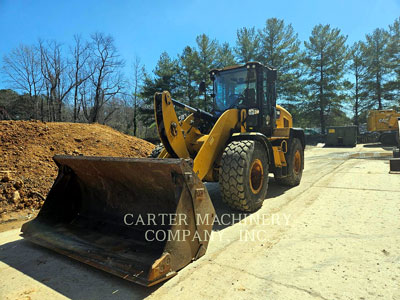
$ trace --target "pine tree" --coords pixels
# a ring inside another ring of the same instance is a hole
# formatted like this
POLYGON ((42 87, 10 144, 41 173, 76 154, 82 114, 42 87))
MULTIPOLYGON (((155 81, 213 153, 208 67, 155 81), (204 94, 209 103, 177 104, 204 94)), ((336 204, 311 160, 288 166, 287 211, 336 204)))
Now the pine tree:
POLYGON ((182 55, 179 56, 179 68, 178 79, 181 91, 183 98, 179 100, 187 103, 191 106, 198 106, 198 84, 196 81, 196 74, 199 73, 198 67, 199 65, 199 57, 197 51, 191 47, 187 46, 183 51, 182 55))
POLYGON ((336 28, 331 28, 330 25, 318 25, 313 28, 309 41, 304 43, 306 50, 306 57, 305 62, 308 68, 307 84, 308 90, 308 99, 307 103, 310 114, 319 115, 319 121, 322 133, 325 133, 325 129, 327 124, 327 117, 331 111, 339 109, 344 99, 343 88, 344 90, 344 82, 343 78, 345 73, 345 67, 347 59, 347 49, 345 44, 347 37, 341 34, 340 30, 336 28))
POLYGON ((370 103, 369 107, 370 109, 374 108, 379 110, 383 109, 385 100, 390 100, 390 93, 388 93, 387 83, 389 74, 388 48, 389 40, 389 35, 386 30, 377 28, 372 34, 366 34, 366 42, 363 48, 364 55, 366 60, 367 71, 364 85, 368 93, 368 99, 370 103))
POLYGON ((396 107, 400 107, 400 18, 397 18, 392 25, 389 26, 390 37, 388 51, 389 58, 388 59, 388 64, 390 75, 390 80, 386 83, 385 88, 389 95, 387 97, 395 101, 392 103, 398 106, 396 107))
POLYGON ((350 71, 354 77, 353 85, 352 83, 351 101, 353 108, 354 115, 353 119, 354 125, 359 125, 359 119, 361 114, 368 108, 368 104, 366 101, 366 92, 363 86, 365 75, 366 77, 366 69, 365 64, 364 55, 362 51, 363 43, 361 42, 357 42, 353 44, 350 50, 350 65, 349 67, 350 71))
POLYGON ((144 102, 140 109, 140 118, 143 123, 148 126, 154 123, 154 95, 156 92, 169 91, 173 97, 177 98, 181 98, 181 93, 179 89, 178 72, 178 61, 171 59, 167 53, 163 52, 160 57, 157 63, 155 70, 153 71, 154 75, 154 78, 148 74, 144 73, 144 81, 141 96, 144 100, 144 102))
POLYGON ((204 34, 197 36, 196 40, 197 46, 197 50, 199 61, 196 84, 200 84, 200 82, 204 81, 206 85, 206 91, 204 92, 203 105, 204 110, 210 110, 211 106, 211 96, 210 98, 211 90, 211 80, 209 74, 210 70, 216 67, 216 60, 218 48, 218 44, 216 40, 211 40, 207 35, 204 34))
POLYGON ((229 66, 235 65, 237 63, 235 59, 235 57, 229 43, 224 43, 218 48, 216 62, 216 67, 219 68, 223 68, 229 66))
POLYGON ((259 58, 260 44, 260 38, 256 31, 254 27, 250 28, 243 27, 237 31, 237 35, 236 46, 234 50, 236 54, 237 60, 242 63, 245 63, 251 61, 255 61, 259 58))
POLYGON ((301 61, 302 59, 302 54, 300 50, 300 41, 291 24, 285 25, 284 21, 275 18, 271 18, 266 21, 265 26, 259 33, 261 48, 259 55, 259 61, 266 65, 276 68, 278 72, 277 87, 277 94, 278 100, 294 104, 300 99, 303 92, 303 85, 301 81, 302 71, 301 61))

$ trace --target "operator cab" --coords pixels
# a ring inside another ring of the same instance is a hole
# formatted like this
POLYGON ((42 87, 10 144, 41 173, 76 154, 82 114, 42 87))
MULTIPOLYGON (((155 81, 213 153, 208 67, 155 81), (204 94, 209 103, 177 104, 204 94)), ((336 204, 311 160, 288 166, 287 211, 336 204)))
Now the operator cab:
POLYGON ((216 74, 214 82, 214 88, 215 102, 214 110, 221 113, 228 109, 245 105, 245 102, 249 103, 253 103, 253 106, 256 105, 256 75, 254 69, 247 70, 244 66, 237 69, 227 70, 216 74))
POLYGON ((247 115, 246 122, 249 131, 255 131, 262 132, 266 134, 272 130, 275 126, 276 96, 275 92, 276 70, 272 68, 265 66, 258 62, 250 62, 243 65, 239 65, 220 69, 215 69, 210 72, 211 79, 213 83, 214 113, 218 117, 225 111, 233 108, 242 109, 246 109, 247 115))

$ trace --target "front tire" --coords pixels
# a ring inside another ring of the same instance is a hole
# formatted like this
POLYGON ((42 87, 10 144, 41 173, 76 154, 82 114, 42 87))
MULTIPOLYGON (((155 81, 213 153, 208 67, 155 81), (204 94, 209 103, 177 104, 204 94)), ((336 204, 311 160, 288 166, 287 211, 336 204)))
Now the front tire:
POLYGON ((289 155, 287 159, 288 173, 288 177, 279 178, 275 177, 275 179, 280 185, 291 186, 295 186, 299 185, 301 180, 304 167, 304 149, 299 139, 294 138, 291 144, 289 155))
POLYGON ((241 141, 234 141, 228 144, 222 155, 221 164, 219 176, 219 180, 222 197, 223 202, 234 209, 247 212, 252 212, 258 210, 262 205, 267 193, 268 185, 268 157, 265 149, 263 145, 256 141, 246 140, 241 141))

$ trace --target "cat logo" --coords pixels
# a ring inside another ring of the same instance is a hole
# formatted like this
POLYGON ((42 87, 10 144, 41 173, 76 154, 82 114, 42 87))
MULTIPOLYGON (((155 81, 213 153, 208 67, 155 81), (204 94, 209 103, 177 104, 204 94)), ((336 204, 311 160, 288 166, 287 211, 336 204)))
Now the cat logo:
POLYGON ((391 117, 386 117, 388 118, 383 118, 378 120, 379 123, 388 123, 390 118, 391 117))

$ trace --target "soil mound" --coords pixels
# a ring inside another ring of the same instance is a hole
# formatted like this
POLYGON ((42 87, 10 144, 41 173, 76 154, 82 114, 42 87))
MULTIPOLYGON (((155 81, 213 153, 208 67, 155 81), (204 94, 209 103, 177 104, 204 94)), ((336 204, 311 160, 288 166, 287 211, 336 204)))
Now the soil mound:
POLYGON ((96 124, 64 123, 46 123, 38 121, 0 121, 0 222, 6 219, 6 213, 29 209, 34 210, 40 208, 57 174, 57 168, 52 158, 56 154, 67 155, 130 157, 147 157, 155 146, 150 143, 132 136, 125 135, 107 126, 96 124))

